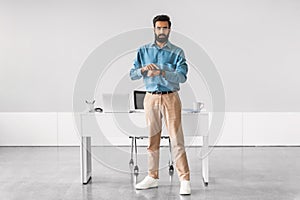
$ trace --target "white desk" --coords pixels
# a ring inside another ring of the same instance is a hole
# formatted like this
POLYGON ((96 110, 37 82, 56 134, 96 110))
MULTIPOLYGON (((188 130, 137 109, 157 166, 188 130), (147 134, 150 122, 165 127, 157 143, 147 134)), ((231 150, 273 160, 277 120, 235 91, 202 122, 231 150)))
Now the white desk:
MULTIPOLYGON (((98 129, 94 127, 97 122, 101 122, 101 133, 109 132, 109 134, 118 132, 122 132, 121 136, 127 133, 130 135, 143 136, 149 134, 146 130, 145 114, 141 112, 135 112, 131 113, 80 113, 80 121, 81 143, 80 150, 81 176, 81 180, 83 184, 87 184, 91 178, 92 174, 91 161, 91 139, 97 130, 98 129), (133 122, 142 126, 133 128, 133 123, 133 122), (116 120, 120 122, 117 125, 113 125, 116 123, 116 120), (91 121, 95 121, 93 125, 91 125, 91 121), (120 127, 122 127, 122 131, 120 131, 120 127)), ((202 175, 205 186, 208 186, 209 176, 208 156, 209 146, 209 137, 208 133, 209 125, 209 112, 203 112, 193 113, 182 111, 182 121, 183 131, 185 136, 202 136, 203 142, 201 153, 202 163, 202 175)))

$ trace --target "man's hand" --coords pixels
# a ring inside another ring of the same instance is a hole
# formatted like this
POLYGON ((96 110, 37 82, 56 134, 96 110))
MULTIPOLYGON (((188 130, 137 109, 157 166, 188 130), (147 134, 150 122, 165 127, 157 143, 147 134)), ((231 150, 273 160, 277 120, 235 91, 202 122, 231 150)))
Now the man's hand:
POLYGON ((165 75, 165 71, 161 71, 158 66, 152 63, 148 65, 141 68, 141 69, 142 74, 143 72, 147 71, 147 76, 152 77, 156 76, 161 75, 164 77, 165 75))
POLYGON ((156 64, 151 63, 151 64, 145 66, 141 68, 141 72, 143 73, 143 72, 151 70, 155 70, 159 69, 158 66, 154 65, 156 64))
POLYGON ((160 75, 160 70, 150 70, 147 72, 147 76, 152 77, 160 75))

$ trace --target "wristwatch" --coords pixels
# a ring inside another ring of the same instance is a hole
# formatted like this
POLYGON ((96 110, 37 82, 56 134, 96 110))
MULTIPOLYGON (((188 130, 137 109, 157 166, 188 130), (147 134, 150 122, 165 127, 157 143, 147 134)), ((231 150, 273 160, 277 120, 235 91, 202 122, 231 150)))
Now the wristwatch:
POLYGON ((164 76, 163 75, 163 70, 160 70, 160 75, 164 76))

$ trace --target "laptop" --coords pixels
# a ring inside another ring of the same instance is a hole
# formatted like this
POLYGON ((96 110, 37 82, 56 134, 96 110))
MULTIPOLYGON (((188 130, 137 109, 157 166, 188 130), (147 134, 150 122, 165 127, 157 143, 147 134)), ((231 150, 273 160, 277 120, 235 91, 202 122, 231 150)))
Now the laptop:
POLYGON ((141 91, 135 90, 133 94, 134 100, 134 111, 137 112, 144 112, 144 100, 146 93, 146 91, 141 91))
POLYGON ((123 94, 119 93, 117 94, 105 93, 101 96, 103 97, 103 101, 104 109, 103 108, 104 113, 128 113, 129 111, 129 94, 123 94))

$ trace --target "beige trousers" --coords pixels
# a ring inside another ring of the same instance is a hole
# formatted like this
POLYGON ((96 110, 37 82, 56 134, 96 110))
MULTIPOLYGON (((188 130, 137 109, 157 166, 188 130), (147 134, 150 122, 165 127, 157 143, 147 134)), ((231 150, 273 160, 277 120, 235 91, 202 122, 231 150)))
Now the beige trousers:
POLYGON ((162 128, 162 119, 163 117, 171 141, 173 158, 178 175, 180 180, 190 180, 190 173, 185 150, 184 143, 184 139, 181 122, 181 102, 178 93, 174 92, 169 94, 153 94, 147 93, 144 100, 144 106, 147 125, 149 128, 149 144, 147 149, 148 151, 148 175, 154 178, 159 178, 159 153, 160 143, 162 128))

